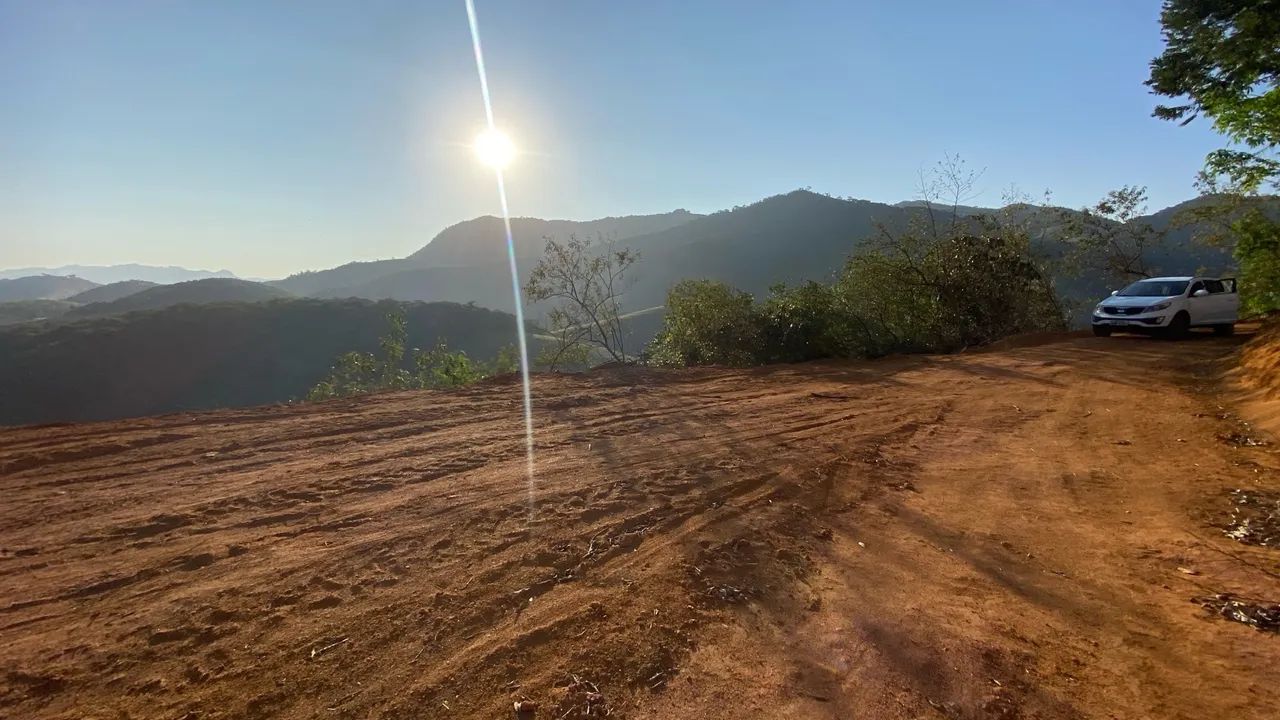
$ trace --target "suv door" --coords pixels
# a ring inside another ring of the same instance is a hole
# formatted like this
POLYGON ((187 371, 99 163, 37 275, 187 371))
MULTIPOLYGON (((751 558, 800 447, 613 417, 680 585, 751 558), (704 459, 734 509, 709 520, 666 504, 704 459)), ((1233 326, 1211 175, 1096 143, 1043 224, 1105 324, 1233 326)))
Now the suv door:
POLYGON ((1204 285, 1210 294, 1208 298, 1209 315, 1208 320, 1217 323, 1226 323, 1229 313, 1229 301, 1230 297, 1221 281, 1216 279, 1204 279, 1204 285))
POLYGON ((1187 292, 1186 308, 1192 325, 1208 324, 1213 322, 1213 298, 1208 294, 1198 297, 1194 296, 1198 291, 1207 290, 1203 281, 1197 279, 1192 282, 1187 292))
POLYGON ((1222 300, 1224 311, 1223 323, 1234 323, 1238 321, 1240 301, 1237 284, 1235 278, 1223 278, 1221 281, 1224 285, 1225 294, 1222 300))

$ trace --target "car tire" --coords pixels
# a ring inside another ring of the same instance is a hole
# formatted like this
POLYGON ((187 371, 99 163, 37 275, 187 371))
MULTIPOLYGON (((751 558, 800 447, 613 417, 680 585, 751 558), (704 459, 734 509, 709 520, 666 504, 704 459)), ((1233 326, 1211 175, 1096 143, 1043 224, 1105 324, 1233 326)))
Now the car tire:
POLYGON ((1166 337, 1173 340, 1177 340, 1184 339, 1188 334, 1190 327, 1190 319, 1188 314, 1184 311, 1176 314, 1165 330, 1166 337))
POLYGON ((1213 326, 1214 334, 1218 336, 1230 336, 1234 334, 1234 323, 1230 323, 1213 326))
POLYGON ((1092 328, 1094 335, 1098 337, 1109 337, 1112 333, 1112 328, 1104 325, 1093 325, 1092 328))

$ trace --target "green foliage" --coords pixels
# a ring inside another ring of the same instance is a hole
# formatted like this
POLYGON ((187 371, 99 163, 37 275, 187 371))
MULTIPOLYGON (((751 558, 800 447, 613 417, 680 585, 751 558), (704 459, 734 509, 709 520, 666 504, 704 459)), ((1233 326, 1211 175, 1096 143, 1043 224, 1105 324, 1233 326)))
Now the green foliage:
POLYGON ((669 290, 663 328, 650 346, 649 361, 662 365, 701 365, 705 364, 744 365, 758 362, 760 323, 753 297, 748 293, 736 290, 723 283, 707 280, 686 280, 678 283, 669 290))
POLYGON ((472 384, 489 376, 518 369, 518 357, 511 345, 502 348, 491 365, 474 362, 465 352, 451 352, 443 338, 430 350, 414 349, 411 354, 411 367, 405 368, 405 349, 408 335, 406 318, 403 310, 397 309, 387 314, 388 330, 379 340, 380 356, 365 352, 352 351, 340 355, 329 375, 308 392, 307 399, 314 401, 382 391, 433 388, 454 388, 472 384))
POLYGON ((473 361, 463 352, 449 352, 446 342, 442 341, 429 351, 415 350, 413 358, 414 370, 411 382, 413 387, 426 388, 455 388, 471 384, 480 380, 487 376, 487 369, 473 361))
POLYGON ((1243 314, 1260 314, 1280 310, 1280 224, 1255 208, 1233 223, 1232 229, 1236 237, 1235 255, 1239 266, 1239 282, 1243 314))
POLYGON ((1065 327, 1064 313, 1048 275, 1032 253, 1028 235, 1021 227, 1004 225, 989 218, 937 235, 909 231, 899 236, 885 236, 851 258, 837 286, 858 344, 865 354, 876 355, 891 352, 947 351, 988 343, 1013 334, 1065 327))
POLYGON ((669 293, 665 326, 650 347, 650 360, 657 364, 676 365, 722 364, 733 365, 800 361, 830 357, 870 357, 895 352, 947 351, 987 343, 1012 334, 1065 327, 1064 314, 1050 280, 1032 253, 1028 236, 1024 229, 988 218, 954 223, 940 229, 935 222, 897 235, 882 229, 880 237, 866 242, 848 261, 839 278, 830 285, 811 282, 792 288, 775 286, 763 303, 722 283, 703 280, 680 282, 669 293))
POLYGON ((489 368, 489 375, 503 375, 520 371, 520 358, 518 350, 515 345, 506 345, 499 349, 489 368))
POLYGON ((764 362, 797 362, 847 354, 851 338, 847 324, 841 320, 847 316, 842 297, 837 294, 838 287, 811 281, 792 288, 777 284, 770 289, 770 294, 758 309, 760 332, 758 358, 764 362))
POLYGON ((380 388, 375 379, 379 373, 380 362, 372 353, 351 351, 339 356, 328 376, 313 387, 307 394, 307 399, 314 401, 367 393, 380 388))
POLYGON ((1280 163, 1275 156, 1280 137, 1280 0, 1165 0, 1161 17, 1167 47, 1152 63, 1148 84, 1156 94, 1186 100, 1181 104, 1156 107, 1155 117, 1187 123, 1202 114, 1212 120, 1215 129, 1243 149, 1219 149, 1208 156, 1201 180, 1210 191, 1221 187, 1243 193, 1257 192, 1266 182, 1280 188, 1280 163))
POLYGON ((402 367, 407 339, 407 328, 405 315, 401 309, 387 314, 388 332, 378 340, 382 358, 379 364, 380 389, 402 389, 412 385, 412 378, 402 367))

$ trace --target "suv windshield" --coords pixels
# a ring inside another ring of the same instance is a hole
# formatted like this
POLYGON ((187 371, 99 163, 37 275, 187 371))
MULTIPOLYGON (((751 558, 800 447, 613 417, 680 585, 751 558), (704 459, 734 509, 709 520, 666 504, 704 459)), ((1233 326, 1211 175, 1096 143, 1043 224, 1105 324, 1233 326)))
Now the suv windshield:
POLYGON ((1167 281, 1145 280, 1134 283, 1117 293, 1118 296, 1168 297, 1181 294, 1187 289, 1188 281, 1167 281))

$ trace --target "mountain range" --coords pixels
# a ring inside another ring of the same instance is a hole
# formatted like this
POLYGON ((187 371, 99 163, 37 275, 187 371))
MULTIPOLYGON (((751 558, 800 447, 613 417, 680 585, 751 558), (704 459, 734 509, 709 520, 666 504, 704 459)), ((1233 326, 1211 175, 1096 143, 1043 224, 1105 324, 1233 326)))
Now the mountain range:
POLYGON ((169 284, 159 284, 142 280, 127 280, 99 286, 79 278, 44 275, 0 281, 0 297, 8 296, 8 301, 0 301, 0 326, 39 320, 58 321, 111 316, 144 310, 154 310, 181 304, 207 305, 217 303, 233 303, 256 302, 294 297, 290 292, 261 283, 233 278, 208 278, 169 284))
MULTIPOLYGON (((708 215, 679 211, 668 214, 578 222, 517 218, 511 224, 521 273, 525 275, 540 256, 545 237, 601 237, 639 252, 622 308, 629 312, 662 305, 668 288, 683 278, 717 279, 759 295, 775 284, 828 279, 842 267, 847 256, 882 227, 894 232, 923 217, 928 210, 916 201, 893 205, 835 197, 799 190, 708 215)), ((513 307, 501 219, 483 216, 449 227, 416 253, 401 259, 343 265, 331 270, 303 273, 270 284, 304 296, 467 302, 509 312, 513 307)), ((1222 271, 1232 264, 1227 252, 1193 242, 1193 226, 1171 228, 1163 247, 1151 254, 1156 266, 1167 272, 1222 271)), ((1067 249, 1060 237, 1062 224, 1076 211, 1025 205, 1006 208, 1031 227, 1043 252, 1058 256, 1067 249)), ((1105 277, 1063 277, 1058 280, 1071 297, 1084 300, 1111 290, 1105 277)), ((1165 230, 1186 203, 1133 220, 1165 230)), ((966 216, 996 213, 997 209, 960 206, 955 213, 966 216)), ((541 308, 533 307, 529 316, 537 318, 541 308)), ((935 212, 950 218, 950 209, 935 212)))
POLYGON ((156 266, 132 263, 112 265, 68 265, 56 267, 32 267, 5 269, 0 269, 0 279, 8 279, 40 275, 73 276, 98 284, 106 284, 129 280, 143 280, 158 284, 171 283, 215 277, 236 277, 228 270, 209 271, 205 270, 192 270, 175 266, 156 266))
MULTIPOLYGON (((64 317, 70 319, 110 316, 143 310, 154 310, 181 304, 207 305, 217 303, 256 302, 293 297, 289 292, 261 283, 233 278, 208 278, 166 285, 132 286, 138 289, 132 292, 125 292, 123 287, 114 299, 90 302, 69 310, 64 317)), ((120 283, 96 288, 92 292, 119 287, 120 283)))
MULTIPOLYGON (((516 259, 523 276, 538 262, 547 238, 587 237, 630 247, 641 256, 631 272, 622 310, 632 313, 662 305, 669 286, 685 278, 710 278, 759 295, 775 284, 829 279, 860 244, 884 227, 894 232, 923 217, 928 210, 916 200, 890 205, 799 190, 707 215, 685 211, 580 221, 513 218, 511 226, 516 259)), ((231 278, 152 286, 134 283, 92 296, 88 279, 46 275, 0 281, 0 300, 47 300, 37 307, 0 302, 0 323, 65 316, 69 319, 110 315, 183 303, 255 301, 294 296, 302 297, 470 303, 507 312, 514 311, 502 219, 486 215, 447 227, 420 249, 404 258, 352 263, 260 284, 231 278)), ((1170 227, 1165 245, 1151 255, 1161 272, 1223 271, 1232 264, 1227 252, 1192 241, 1193 226, 1170 227)), ((1019 204, 1005 209, 1032 227, 1042 253, 1059 256, 1068 249, 1061 239, 1061 225, 1076 211, 1019 204)), ((1065 276, 1056 279, 1067 297, 1082 303, 1111 289, 1107 278, 1065 276)), ((1165 230, 1180 209, 1213 200, 1197 199, 1133 220, 1165 230)), ((955 207, 955 213, 965 217, 999 212, 988 207, 955 207)), ((114 266, 97 270, 117 276, 145 266, 114 266)), ((547 308, 528 307, 529 316, 536 320, 547 308)), ((204 272, 167 268, 147 268, 154 278, 156 271, 204 272)), ((937 211, 949 218, 951 209, 937 211)))

